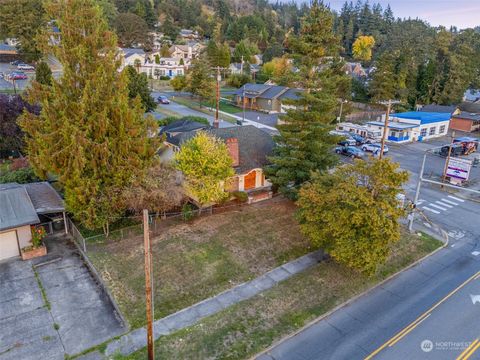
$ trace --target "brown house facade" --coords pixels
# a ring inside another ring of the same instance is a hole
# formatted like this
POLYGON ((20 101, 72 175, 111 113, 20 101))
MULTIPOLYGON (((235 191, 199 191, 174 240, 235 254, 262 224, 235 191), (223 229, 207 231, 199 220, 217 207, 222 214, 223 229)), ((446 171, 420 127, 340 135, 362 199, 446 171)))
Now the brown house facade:
POLYGON ((301 91, 300 89, 293 89, 283 86, 259 84, 246 84, 235 93, 237 106, 241 107, 245 106, 246 109, 260 111, 270 113, 278 113, 285 112, 286 105, 285 100, 293 99, 293 100, 298 98, 301 91))
POLYGON ((458 106, 458 108, 452 115, 450 123, 450 129, 468 132, 480 131, 480 103, 472 103, 464 102, 458 106))

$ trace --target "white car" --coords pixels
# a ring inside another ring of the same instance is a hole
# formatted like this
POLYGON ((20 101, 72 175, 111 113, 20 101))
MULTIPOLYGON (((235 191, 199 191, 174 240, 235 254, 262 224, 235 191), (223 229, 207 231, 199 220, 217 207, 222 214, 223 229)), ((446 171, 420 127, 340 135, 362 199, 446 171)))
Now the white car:
MULTIPOLYGON (((381 148, 381 144, 377 143, 372 143, 374 144, 366 144, 362 145, 362 150, 365 152, 370 152, 374 153, 378 151, 379 152, 381 148)), ((384 154, 388 153, 389 150, 387 145, 385 143, 383 152, 384 154)))
POLYGON ((35 67, 31 65, 27 64, 19 64, 18 66, 17 64, 17 69, 20 70, 35 70, 35 67))

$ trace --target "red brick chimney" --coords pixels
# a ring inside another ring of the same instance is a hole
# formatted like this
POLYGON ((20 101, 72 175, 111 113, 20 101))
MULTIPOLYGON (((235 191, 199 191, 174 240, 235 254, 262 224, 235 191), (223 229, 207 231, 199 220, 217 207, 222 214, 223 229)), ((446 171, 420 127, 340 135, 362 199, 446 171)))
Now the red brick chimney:
POLYGON ((238 139, 236 138, 230 138, 226 139, 226 144, 229 151, 231 157, 233 161, 233 165, 234 167, 239 166, 239 150, 238 139))

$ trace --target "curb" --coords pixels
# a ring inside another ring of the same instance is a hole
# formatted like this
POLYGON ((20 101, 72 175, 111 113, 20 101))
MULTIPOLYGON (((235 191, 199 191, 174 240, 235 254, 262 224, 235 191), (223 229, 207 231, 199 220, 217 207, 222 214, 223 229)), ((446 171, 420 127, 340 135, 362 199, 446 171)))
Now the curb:
POLYGON ((445 239, 445 242, 436 236, 430 235, 445 243, 444 245, 438 248, 404 268, 389 276, 372 287, 338 305, 326 313, 308 323, 293 333, 279 340, 263 351, 249 358, 249 360, 254 360, 263 355, 268 356, 273 359, 269 353, 270 351, 282 343, 296 336, 308 328, 323 320, 342 308, 346 307, 360 298, 370 293, 404 272, 412 268, 438 252, 448 247, 449 243, 449 238, 447 233, 442 229, 438 227, 445 239))

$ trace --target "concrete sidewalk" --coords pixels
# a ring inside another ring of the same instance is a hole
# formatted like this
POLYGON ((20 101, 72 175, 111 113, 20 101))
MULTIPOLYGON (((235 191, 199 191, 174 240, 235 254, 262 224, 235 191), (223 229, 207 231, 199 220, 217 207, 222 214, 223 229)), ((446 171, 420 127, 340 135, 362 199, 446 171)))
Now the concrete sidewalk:
MULTIPOLYGON (((176 331, 192 325, 204 318, 219 312, 228 307, 241 301, 246 300, 260 293, 273 287, 280 282, 315 265, 323 259, 323 252, 318 250, 276 268, 251 281, 239 285, 233 288, 219 294, 154 322, 154 338, 157 339, 161 336, 170 334, 176 331)), ((105 350, 105 355, 98 352, 90 353, 78 358, 78 360, 92 360, 109 359, 117 354, 128 355, 146 346, 146 328, 140 328, 122 336, 118 339, 113 341, 108 344, 105 350)))

